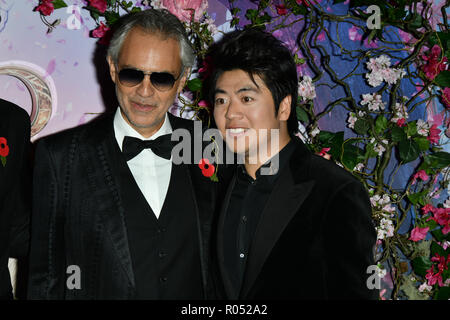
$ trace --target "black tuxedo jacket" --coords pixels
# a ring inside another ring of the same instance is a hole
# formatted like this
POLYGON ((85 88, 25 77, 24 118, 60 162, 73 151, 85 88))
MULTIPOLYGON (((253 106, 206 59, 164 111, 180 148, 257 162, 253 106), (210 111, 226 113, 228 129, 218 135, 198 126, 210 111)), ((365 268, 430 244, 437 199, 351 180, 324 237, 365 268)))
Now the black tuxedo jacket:
MULTIPOLYGON (((370 274, 366 273, 367 266, 374 264, 373 250, 376 240, 375 230, 371 217, 371 206, 366 192, 361 183, 353 176, 333 163, 311 153, 299 139, 295 138, 296 147, 289 164, 283 168, 263 212, 250 248, 239 299, 368 299, 377 298, 379 292, 367 289, 366 282, 370 274)), ((236 174, 232 179, 225 197, 219 219, 217 243, 218 262, 226 296, 232 297, 230 286, 224 264, 223 225, 232 189, 236 179, 236 174)))
MULTIPOLYGON (((103 119, 45 138, 39 142, 36 152, 33 200, 32 243, 30 255, 29 298, 34 299, 133 299, 135 290, 135 283, 124 219, 124 209, 119 196, 121 186, 117 181, 117 174, 113 169, 111 162, 118 147, 111 135, 114 135, 113 116, 108 116, 103 119), (75 255, 80 264, 91 266, 88 270, 81 270, 83 277, 96 280, 97 285, 92 285, 93 281, 89 281, 89 287, 82 290, 67 290, 66 281, 68 277, 65 260, 67 255, 75 255), (97 248, 90 248, 93 243, 102 244, 97 248)), ((196 204, 201 258, 203 286, 206 298, 212 298, 212 284, 209 280, 209 240, 214 209, 216 183, 203 176, 197 164, 192 165, 186 165, 189 172, 191 189, 185 191, 191 194, 196 204)), ((173 129, 184 128, 192 131, 194 122, 169 115, 169 119, 173 129)))
POLYGON ((9 102, 0 99, 0 137, 6 138, 9 149, 9 154, 6 158, 6 167, 0 161, 0 298, 7 299, 12 297, 12 291, 9 273, 7 265, 9 256, 20 260, 25 259, 28 251, 29 236, 30 194, 30 186, 31 180, 29 160, 30 142, 30 120, 28 115, 25 110, 9 102))

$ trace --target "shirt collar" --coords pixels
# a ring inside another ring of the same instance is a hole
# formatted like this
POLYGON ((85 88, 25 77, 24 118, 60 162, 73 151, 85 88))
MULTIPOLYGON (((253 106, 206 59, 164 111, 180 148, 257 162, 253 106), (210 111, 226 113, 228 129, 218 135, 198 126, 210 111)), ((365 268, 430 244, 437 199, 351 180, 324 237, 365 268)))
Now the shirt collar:
POLYGON ((255 175, 256 179, 253 179, 247 172, 243 164, 238 164, 239 170, 239 176, 245 179, 249 179, 252 181, 256 181, 262 179, 268 179, 269 182, 274 182, 279 175, 282 169, 288 162, 295 148, 295 144, 292 138, 286 145, 274 156, 267 161, 256 171, 255 175), (265 172, 265 174, 260 174, 263 167, 265 172), (278 157, 278 161, 275 161, 276 157, 278 157))
POLYGON ((125 136, 129 136, 141 139, 142 140, 153 140, 162 135, 168 134, 172 133, 172 129, 167 113, 165 115, 164 122, 160 129, 154 134, 148 138, 144 138, 143 136, 127 123, 122 114, 119 107, 118 107, 115 114, 114 119, 114 130, 116 139, 121 151, 122 151, 122 146, 123 140, 125 136))

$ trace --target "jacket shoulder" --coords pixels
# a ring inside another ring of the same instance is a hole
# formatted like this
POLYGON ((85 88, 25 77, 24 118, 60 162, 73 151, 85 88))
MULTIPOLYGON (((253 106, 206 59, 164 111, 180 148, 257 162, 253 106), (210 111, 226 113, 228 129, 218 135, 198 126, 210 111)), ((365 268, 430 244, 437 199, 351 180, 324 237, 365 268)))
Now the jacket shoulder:
POLYGON ((1 99, 0 100, 0 118, 4 118, 9 120, 7 121, 21 122, 29 125, 30 121, 30 118, 28 114, 24 109, 17 105, 11 102, 1 99))

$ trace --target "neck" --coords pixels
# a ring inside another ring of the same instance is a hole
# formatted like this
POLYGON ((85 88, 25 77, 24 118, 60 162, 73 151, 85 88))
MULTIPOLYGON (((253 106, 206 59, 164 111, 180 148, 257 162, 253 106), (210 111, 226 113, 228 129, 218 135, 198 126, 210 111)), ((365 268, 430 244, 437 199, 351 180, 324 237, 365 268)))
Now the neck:
POLYGON ((256 179, 256 173, 259 168, 270 159, 276 155, 290 142, 291 138, 288 134, 287 136, 280 138, 279 144, 277 150, 272 150, 268 145, 268 149, 266 155, 260 158, 257 154, 253 157, 248 156, 250 155, 246 155, 245 160, 244 166, 248 174, 254 179, 256 179))

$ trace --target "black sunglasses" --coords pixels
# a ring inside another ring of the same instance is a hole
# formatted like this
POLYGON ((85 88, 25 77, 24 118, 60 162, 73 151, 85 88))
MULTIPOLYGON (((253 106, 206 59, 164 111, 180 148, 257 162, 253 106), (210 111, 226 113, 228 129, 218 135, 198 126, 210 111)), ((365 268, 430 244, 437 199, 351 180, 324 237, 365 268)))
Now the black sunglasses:
POLYGON ((129 68, 125 68, 120 71, 118 75, 120 83, 125 86, 130 87, 135 86, 141 83, 146 75, 150 75, 150 80, 152 84, 157 90, 164 91, 170 90, 181 75, 181 74, 176 78, 171 74, 167 72, 146 72, 136 69, 129 68))

